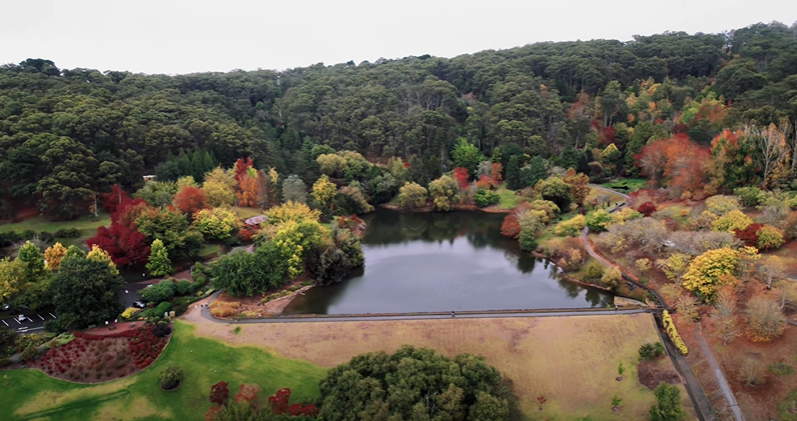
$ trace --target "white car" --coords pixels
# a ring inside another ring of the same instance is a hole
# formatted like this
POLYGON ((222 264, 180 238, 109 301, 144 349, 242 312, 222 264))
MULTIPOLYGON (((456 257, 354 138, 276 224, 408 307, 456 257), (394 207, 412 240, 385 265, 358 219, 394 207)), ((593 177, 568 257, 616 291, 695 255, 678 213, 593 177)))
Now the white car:
POLYGON ((17 319, 19 322, 28 321, 32 321, 31 319, 24 315, 19 315, 17 319))
POLYGON ((677 245, 674 242, 670 241, 666 241, 662 244, 667 247, 674 247, 677 245))

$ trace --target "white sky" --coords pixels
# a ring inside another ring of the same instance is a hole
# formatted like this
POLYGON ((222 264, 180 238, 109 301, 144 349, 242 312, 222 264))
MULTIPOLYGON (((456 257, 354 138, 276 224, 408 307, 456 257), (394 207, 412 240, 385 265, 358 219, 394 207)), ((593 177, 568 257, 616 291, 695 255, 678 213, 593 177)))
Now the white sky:
POLYGON ((428 54, 447 57, 489 49, 504 49, 535 42, 600 39, 630 40, 633 34, 650 35, 668 30, 713 33, 776 20, 789 25, 797 21, 797 8, 791 0, 724 1, 720 2, 701 0, 658 2, 631 0, 598 1, 570 0, 504 0, 460 1, 406 0, 389 2, 382 0, 227 0, 223 1, 193 0, 0 0, 0 63, 17 63, 27 58, 51 59, 61 68, 91 68, 101 70, 128 70, 133 72, 178 74, 205 71, 253 70, 259 68, 279 70, 322 62, 328 64, 428 54))

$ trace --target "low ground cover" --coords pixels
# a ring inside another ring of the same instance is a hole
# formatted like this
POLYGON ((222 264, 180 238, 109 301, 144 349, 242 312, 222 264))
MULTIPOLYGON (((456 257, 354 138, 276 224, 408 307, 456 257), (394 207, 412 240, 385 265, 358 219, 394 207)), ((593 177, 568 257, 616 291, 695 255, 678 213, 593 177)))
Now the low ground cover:
POLYGON ((106 213, 101 213, 99 219, 95 219, 93 216, 85 216, 72 221, 48 221, 43 215, 20 222, 4 224, 0 225, 0 233, 3 233, 12 231, 20 233, 28 230, 38 233, 45 232, 54 234, 60 230, 76 229, 79 230, 79 236, 62 237, 58 236, 54 240, 60 242, 65 246, 82 244, 86 239, 95 234, 97 227, 110 224, 110 216, 106 213))
POLYGON ((623 179, 619 179, 600 184, 603 187, 619 191, 626 194, 641 189, 645 187, 647 183, 647 179, 637 178, 625 178, 623 179))
POLYGON ((52 378, 35 369, 1 371, 3 391, 0 395, 0 419, 17 420, 135 420, 200 420, 210 405, 207 398, 211 385, 222 380, 230 382, 230 390, 236 390, 240 384, 258 384, 266 394, 287 386, 293 391, 292 402, 312 401, 318 393, 318 381, 325 375, 325 370, 310 363, 285 359, 252 347, 229 347, 219 341, 195 336, 193 326, 177 321, 172 339, 160 358, 148 368, 132 376, 99 384, 91 385, 72 383, 52 378), (159 372, 170 366, 180 366, 185 374, 180 387, 174 391, 162 392, 159 386, 159 372))
MULTIPOLYGON (((638 382, 635 367, 639 358, 638 349, 643 343, 659 341, 651 315, 516 318, 351 322, 339 322, 243 325, 238 333, 225 324, 202 322, 198 312, 191 311, 187 317, 198 322, 197 334, 239 346, 257 346, 266 348, 288 358, 303 360, 325 367, 331 367, 349 360, 352 356, 371 351, 393 352, 405 344, 432 348, 447 356, 468 353, 484 356, 487 362, 513 381, 523 412, 534 420, 572 420, 590 416, 592 420, 647 419, 648 408, 656 402, 653 393, 638 382), (627 369, 623 381, 616 381, 618 365, 621 361, 627 369), (611 399, 615 394, 623 400, 617 413, 612 411, 611 399), (537 396, 546 397, 543 411, 538 411, 537 396)), ((681 389, 681 397, 685 407, 692 408, 685 390, 681 389)), ((661 363, 672 370, 669 360, 661 363)))

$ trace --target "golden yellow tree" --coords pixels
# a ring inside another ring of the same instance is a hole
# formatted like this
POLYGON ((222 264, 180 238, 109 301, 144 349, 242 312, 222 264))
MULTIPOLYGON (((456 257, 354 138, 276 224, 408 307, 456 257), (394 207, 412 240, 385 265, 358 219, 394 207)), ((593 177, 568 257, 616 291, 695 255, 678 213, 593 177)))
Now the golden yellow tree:
POLYGON ((116 266, 113 262, 109 254, 104 250, 103 250, 95 244, 93 245, 91 250, 86 256, 87 259, 90 260, 107 263, 110 272, 115 275, 119 275, 119 272, 116 266))
POLYGON ((220 167, 216 168, 205 175, 205 180, 203 183, 202 188, 210 204, 215 207, 224 206, 230 206, 235 198, 235 189, 236 181, 232 171, 225 171, 220 167))
POLYGON ((46 269, 53 271, 59 269, 61 260, 66 253, 66 249, 60 242, 56 242, 53 246, 47 248, 44 253, 45 265, 46 269))
POLYGON ((688 268, 682 279, 682 284, 684 288, 696 294, 702 301, 707 302, 712 301, 718 289, 725 284, 731 282, 735 279, 733 276, 739 262, 739 253, 727 247, 718 249, 710 250, 698 256, 690 263, 688 268))
POLYGON ((312 185, 312 195, 318 203, 324 206, 328 205, 331 207, 333 198, 337 195, 337 189, 334 183, 330 182, 327 175, 323 175, 312 185))

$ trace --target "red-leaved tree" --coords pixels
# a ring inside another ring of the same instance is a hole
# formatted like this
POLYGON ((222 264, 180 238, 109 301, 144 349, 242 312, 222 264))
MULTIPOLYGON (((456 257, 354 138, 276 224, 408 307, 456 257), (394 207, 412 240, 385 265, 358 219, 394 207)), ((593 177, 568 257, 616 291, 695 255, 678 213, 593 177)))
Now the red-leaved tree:
POLYGON ((248 402, 253 408, 257 408, 257 396, 261 389, 256 385, 252 385, 240 384, 238 393, 234 396, 234 402, 248 402))
POLYGON ((503 171, 503 167, 501 163, 492 163, 490 176, 496 183, 500 183, 503 180, 502 175, 503 171))
POLYGON ((637 209, 637 211, 644 215, 643 216, 647 217, 653 214, 657 210, 655 205, 651 202, 648 201, 640 205, 637 209))
POLYGON ((102 201, 102 208, 110 214, 116 212, 118 206, 123 203, 131 200, 127 194, 122 188, 119 184, 113 184, 109 193, 100 193, 100 197, 102 201))
POLYGON ((453 169, 453 177, 456 181, 459 186, 462 190, 466 189, 468 185, 469 174, 467 169, 462 167, 457 167, 453 169))
POLYGON ((520 227, 518 219, 514 212, 505 217, 502 223, 501 228, 501 234, 508 237, 514 238, 518 238, 520 231, 520 227))
POLYGON ((275 395, 268 398, 268 402, 275 414, 287 414, 291 416, 295 416, 304 415, 314 417, 318 414, 317 408, 312 404, 308 404, 303 406, 300 404, 295 404, 289 405, 291 390, 286 388, 275 391, 275 395))
POLYGON ((481 175, 476 183, 477 188, 487 190, 495 188, 497 184, 493 179, 493 178, 487 175, 483 174, 484 175, 481 175))
POLYGON ((212 403, 220 406, 227 402, 229 395, 228 382, 221 381, 211 386, 209 401, 212 403))
POLYGON ((135 229, 119 223, 112 223, 109 229, 103 226, 98 227, 96 235, 87 239, 86 244, 90 250, 94 244, 109 254, 112 260, 117 266, 126 266, 146 263, 150 253, 150 246, 146 241, 146 237, 135 229))
POLYGON ((241 179, 247 175, 248 169, 253 167, 252 159, 248 157, 244 159, 239 158, 235 163, 234 167, 235 175, 235 179, 240 186, 241 179))
POLYGON ((184 186, 178 191, 174 197, 173 202, 176 208, 182 213, 192 215, 198 211, 209 207, 206 195, 202 189, 191 186, 184 186))
POLYGON ((740 240, 744 243, 744 245, 757 248, 758 243, 759 239, 757 233, 764 225, 760 223, 754 223, 749 225, 743 230, 734 230, 734 235, 740 240))

